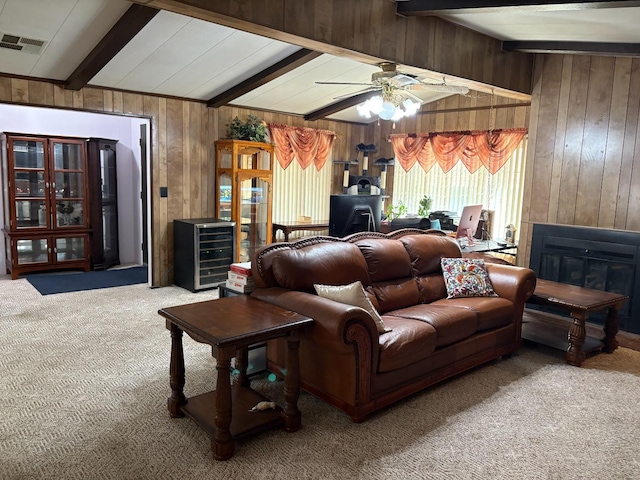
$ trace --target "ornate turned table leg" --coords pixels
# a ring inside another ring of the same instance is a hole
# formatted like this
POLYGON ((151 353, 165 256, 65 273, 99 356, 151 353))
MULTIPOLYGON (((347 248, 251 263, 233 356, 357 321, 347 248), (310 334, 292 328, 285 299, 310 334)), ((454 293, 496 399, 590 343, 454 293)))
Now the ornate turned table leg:
POLYGON ((297 332, 292 332, 287 341, 288 349, 286 359, 286 365, 287 373, 285 379, 284 393, 285 399, 285 404, 283 413, 285 421, 285 431, 290 432, 295 432, 301 427, 301 413, 297 406, 297 401, 300 393, 299 380, 299 336, 297 332))
POLYGON ((249 379, 247 375, 248 359, 248 347, 244 347, 237 350, 235 359, 237 374, 238 375, 234 375, 234 384, 244 387, 249 387, 250 383, 249 379))
POLYGON ((234 443, 230 431, 230 427, 232 416, 231 382, 230 377, 230 364, 233 353, 221 348, 219 352, 216 365, 217 374, 216 393, 215 416, 214 422, 216 427, 215 437, 211 440, 211 449, 214 455, 217 460, 227 460, 234 454, 234 443))
POLYGON ((167 401, 168 409, 171 417, 176 418, 183 417, 184 415, 180 408, 186 401, 183 391, 185 383, 185 369, 182 340, 183 332, 180 328, 167 320, 167 328, 169 328, 171 335, 170 379, 171 395, 167 401))
POLYGON ((623 303, 619 303, 612 306, 608 309, 607 316, 605 321, 604 330, 605 335, 603 341, 603 351, 609 353, 613 353, 619 345, 616 337, 619 327, 619 311, 623 303))
POLYGON ((565 358, 568 363, 575 366, 580 366, 585 359, 585 355, 583 348, 586 336, 585 323, 585 319, 583 315, 579 313, 572 312, 573 321, 568 334, 568 346, 565 358))

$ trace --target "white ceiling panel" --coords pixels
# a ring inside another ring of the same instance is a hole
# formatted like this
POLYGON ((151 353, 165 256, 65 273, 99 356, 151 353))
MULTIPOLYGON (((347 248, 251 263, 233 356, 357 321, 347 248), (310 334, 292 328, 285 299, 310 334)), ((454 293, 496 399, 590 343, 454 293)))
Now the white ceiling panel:
POLYGON ((522 11, 458 14, 442 15, 443 19, 459 24, 502 40, 524 40, 605 42, 640 43, 640 8, 612 8, 610 9, 593 9, 562 11, 542 11, 538 12, 522 11))
MULTIPOLYGON (((210 51, 197 64, 193 64, 177 75, 177 80, 187 76, 201 82, 194 88, 187 91, 187 95, 192 98, 209 99, 225 91, 231 86, 236 85, 269 67, 299 50, 300 47, 269 39, 264 39, 265 41, 256 51, 244 52, 245 57, 241 58, 242 53, 230 45, 227 50, 217 49, 210 51), (227 68, 222 68, 220 59, 224 56, 229 60, 236 58, 236 62, 228 62, 227 68)), ((230 44, 247 42, 245 37, 238 40, 238 34, 248 35, 243 32, 236 32, 229 40, 230 44)))
POLYGON ((363 87, 336 85, 316 85, 315 81, 334 81, 369 82, 373 73, 381 70, 377 67, 361 63, 348 59, 325 54, 265 85, 231 102, 238 105, 263 105, 259 108, 273 110, 308 113, 328 104, 327 97, 332 104, 338 96, 361 89, 363 87))
POLYGON ((92 79, 91 84, 105 86, 115 86, 163 45, 191 20, 191 18, 163 11, 157 14, 152 21, 143 28, 130 43, 126 46, 92 79))
MULTIPOLYGON (((0 14, 0 30, 5 33, 10 33, 15 35, 46 40, 51 40, 59 31, 68 16, 76 5, 78 0, 57 0, 53 1, 39 0, 6 0, 3 4, 0 14)), ((98 5, 104 2, 89 2, 98 5)))
POLYGON ((3 72, 59 80, 65 79, 91 50, 127 9, 131 2, 119 0, 108 2, 100 0, 58 0, 54 1, 40 0, 7 0, 0 11, 0 32, 49 42, 40 56, 19 52, 7 52, 4 48, 0 55, 0 64, 3 72))
MULTIPOLYGON (((130 6, 130 2, 117 0, 107 3, 91 0, 79 0, 71 10, 46 48, 30 74, 37 77, 43 78, 66 79, 107 33, 130 6), (83 28, 77 28, 80 24, 83 28)), ((26 0, 27 3, 41 0, 26 0)), ((58 0, 47 3, 56 4, 58 0)))
MULTIPOLYGON (((201 61, 203 55, 212 50, 217 50, 229 37, 228 29, 220 29, 209 23, 199 20, 190 20, 119 82, 116 87, 129 90, 144 91, 174 95, 183 94, 193 88, 194 84, 199 79, 192 79, 185 85, 181 85, 180 93, 175 91, 170 92, 161 86, 174 75, 195 62, 201 61)), ((126 48, 136 48, 134 39, 126 48)))

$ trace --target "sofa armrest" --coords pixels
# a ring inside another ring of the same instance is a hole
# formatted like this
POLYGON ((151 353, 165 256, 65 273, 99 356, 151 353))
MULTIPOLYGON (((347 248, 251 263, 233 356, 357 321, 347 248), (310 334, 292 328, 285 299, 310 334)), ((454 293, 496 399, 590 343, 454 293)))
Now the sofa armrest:
POLYGON ((530 298, 534 291, 536 283, 536 276, 534 271, 528 268, 506 265, 490 263, 486 263, 485 266, 494 289, 499 296, 510 300, 520 308, 524 308, 525 301, 530 298))
POLYGON ((300 314, 314 319, 314 325, 308 330, 307 337, 331 350, 347 350, 352 351, 353 347, 349 338, 348 329, 355 324, 361 325, 370 340, 371 346, 370 350, 374 358, 370 360, 377 362, 378 350, 378 340, 379 336, 375 322, 367 312, 362 308, 341 303, 309 293, 291 290, 278 287, 270 288, 258 288, 252 292, 251 296, 296 312, 300 314))

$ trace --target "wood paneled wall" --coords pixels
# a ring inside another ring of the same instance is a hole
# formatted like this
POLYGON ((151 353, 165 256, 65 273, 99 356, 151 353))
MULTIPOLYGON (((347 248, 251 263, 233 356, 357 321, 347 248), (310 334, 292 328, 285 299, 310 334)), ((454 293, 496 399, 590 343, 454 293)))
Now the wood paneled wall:
POLYGON ((448 22, 436 17, 405 17, 397 15, 395 2, 387 0, 271 0, 214 1, 206 0, 133 0, 139 3, 218 23, 334 55, 349 56, 364 62, 375 63, 383 60, 406 64, 462 79, 468 79, 470 88, 474 87, 473 82, 500 87, 513 92, 531 93, 532 54, 503 52, 499 40, 448 22))
MULTIPOLYGON (((50 82, 0 76, 0 102, 150 118, 151 125, 151 171, 152 233, 150 241, 152 248, 152 284, 158 286, 170 285, 173 280, 173 219, 214 217, 214 197, 215 185, 214 162, 214 140, 226 137, 226 126, 236 114, 243 119, 252 112, 268 122, 332 130, 338 134, 333 149, 334 159, 354 157, 354 146, 365 141, 366 126, 328 121, 305 122, 301 117, 274 114, 227 107, 216 109, 207 108, 205 103, 96 88, 85 88, 79 91, 64 90, 60 85, 50 82), (168 197, 162 199, 159 195, 159 186, 168 186, 168 197)), ((335 165, 336 176, 342 181, 342 165, 335 165)))
POLYGON ((527 247, 517 262, 524 265, 528 264, 533 223, 544 223, 596 227, 635 231, 640 230, 640 58, 557 55, 537 55, 535 61, 530 133, 522 227, 519 240, 527 247))

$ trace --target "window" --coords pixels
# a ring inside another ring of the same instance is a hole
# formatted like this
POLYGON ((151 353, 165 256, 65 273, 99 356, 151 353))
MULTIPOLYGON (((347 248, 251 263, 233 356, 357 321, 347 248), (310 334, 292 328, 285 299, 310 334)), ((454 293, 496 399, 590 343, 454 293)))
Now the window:
MULTIPOLYGON (((299 216, 308 216, 315 222, 326 221, 329 217, 329 200, 331 191, 332 173, 333 164, 330 157, 319 172, 312 165, 303 170, 297 161, 292 162, 287 169, 283 169, 278 162, 274 162, 273 183, 273 212, 272 217, 274 222, 286 223, 297 221, 299 216)), ((319 233, 317 232, 297 231, 290 235, 291 240, 298 236, 306 236, 319 233)), ((279 240, 282 240, 282 232, 278 232, 279 240)))
POLYGON ((406 205, 409 213, 417 213, 419 200, 426 194, 432 198, 432 211, 451 211, 459 215, 465 205, 483 204, 484 208, 493 212, 492 224, 490 234, 492 238, 503 239, 507 225, 511 224, 520 229, 527 142, 527 137, 525 137, 506 163, 496 174, 491 175, 486 168, 481 168, 471 175, 462 162, 458 162, 452 170, 445 174, 437 164, 426 173, 417 163, 409 172, 405 172, 397 163, 394 168, 393 205, 399 205, 401 201, 406 205))

